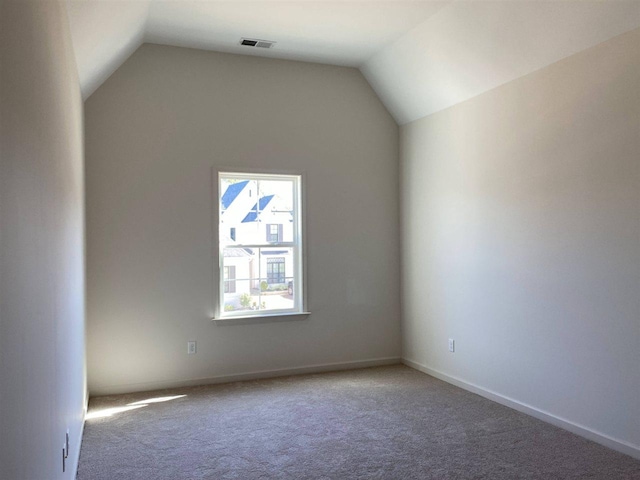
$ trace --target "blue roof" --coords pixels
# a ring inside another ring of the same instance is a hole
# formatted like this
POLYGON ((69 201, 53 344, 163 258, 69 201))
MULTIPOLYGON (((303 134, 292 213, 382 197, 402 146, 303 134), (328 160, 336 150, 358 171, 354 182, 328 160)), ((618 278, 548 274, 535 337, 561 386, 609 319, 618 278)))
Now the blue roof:
POLYGON ((227 188, 221 199, 222 207, 224 209, 228 208, 231 204, 237 197, 239 194, 250 181, 246 180, 229 185, 227 188))
MULTIPOLYGON (((258 217, 258 203, 256 203, 242 221, 242 223, 246 223, 253 222, 257 221, 258 217)), ((259 211, 263 211, 275 195, 268 195, 270 196, 265 196, 259 199, 259 211)))

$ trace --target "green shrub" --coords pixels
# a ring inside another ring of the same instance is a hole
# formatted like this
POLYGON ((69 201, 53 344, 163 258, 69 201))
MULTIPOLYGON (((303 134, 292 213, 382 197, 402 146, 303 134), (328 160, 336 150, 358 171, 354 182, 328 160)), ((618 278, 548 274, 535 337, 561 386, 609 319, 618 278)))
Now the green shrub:
POLYGON ((250 294, 247 293, 243 293, 240 297, 240 303, 242 307, 248 308, 251 304, 251 298, 250 294))
POLYGON ((260 285, 261 287, 261 291, 265 292, 268 288, 268 283, 266 281, 262 281, 260 285))
POLYGON ((234 306, 230 304, 225 304, 224 309, 224 311, 231 311, 235 310, 234 306))

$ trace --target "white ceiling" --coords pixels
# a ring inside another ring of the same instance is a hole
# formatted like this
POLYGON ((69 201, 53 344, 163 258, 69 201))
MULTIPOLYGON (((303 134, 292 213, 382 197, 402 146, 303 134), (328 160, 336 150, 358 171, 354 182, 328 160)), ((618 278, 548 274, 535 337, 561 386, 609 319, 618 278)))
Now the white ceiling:
POLYGON ((416 0, 377 1, 357 0, 325 1, 301 0, 284 2, 269 0, 252 1, 180 0, 67 0, 73 41, 84 99, 89 96, 144 42, 197 48, 226 52, 359 67, 397 121, 403 124, 453 105, 629 30, 640 27, 640 0, 499 0, 434 1, 416 0), (275 47, 269 50, 239 46, 241 36, 276 41, 275 47))
POLYGON ((179 1, 153 1, 149 14, 145 40, 154 43, 206 49, 235 53, 249 54, 350 66, 358 66, 379 50, 438 11, 446 2, 428 2, 314 1, 280 2, 269 1, 251 2, 236 1, 232 2, 183 0, 179 1), (241 37, 273 40, 277 42, 273 50, 251 49, 238 45, 241 37))
POLYGON ((145 28, 151 0, 127 1, 83 0, 67 0, 71 31, 83 98, 88 98, 144 41, 145 28))

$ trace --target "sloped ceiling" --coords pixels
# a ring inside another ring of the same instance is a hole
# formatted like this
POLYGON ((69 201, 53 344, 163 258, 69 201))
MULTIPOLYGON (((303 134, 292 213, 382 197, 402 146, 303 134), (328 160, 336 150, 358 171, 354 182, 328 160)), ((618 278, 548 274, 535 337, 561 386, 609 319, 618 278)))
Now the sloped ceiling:
POLYGON ((608 1, 495 1, 477 1, 473 2, 453 2, 368 60, 361 68, 365 76, 399 124, 407 123, 456 104, 602 42, 617 35, 640 26, 640 2, 608 1))
POLYGON ((640 0, 570 0, 540 1, 536 0, 460 1, 364 1, 358 0, 324 1, 301 0, 284 2, 268 0, 255 1, 177 0, 67 0, 70 22, 83 96, 87 98, 144 42, 188 47, 234 53, 359 67, 397 122, 404 124, 456 104, 632 29, 640 27, 640 0), (238 45, 241 36, 276 41, 273 49, 248 48, 238 45))
POLYGON ((149 12, 150 0, 132 1, 70 0, 67 4, 72 37, 83 98, 88 98, 143 42, 147 17, 149 12))

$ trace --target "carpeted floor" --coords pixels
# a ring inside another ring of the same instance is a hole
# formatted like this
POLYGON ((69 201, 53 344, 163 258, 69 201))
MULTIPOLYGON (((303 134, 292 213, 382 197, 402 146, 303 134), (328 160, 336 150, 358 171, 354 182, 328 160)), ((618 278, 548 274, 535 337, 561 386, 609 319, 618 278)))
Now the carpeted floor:
POLYGON ((89 415, 85 428, 78 474, 78 480, 235 479, 522 479, 640 479, 640 461, 614 451, 406 367, 399 365, 358 370, 95 398, 91 399, 89 415))

